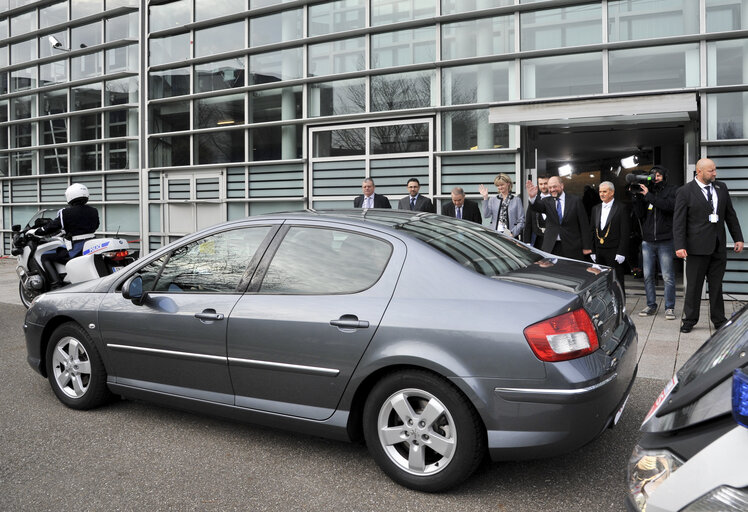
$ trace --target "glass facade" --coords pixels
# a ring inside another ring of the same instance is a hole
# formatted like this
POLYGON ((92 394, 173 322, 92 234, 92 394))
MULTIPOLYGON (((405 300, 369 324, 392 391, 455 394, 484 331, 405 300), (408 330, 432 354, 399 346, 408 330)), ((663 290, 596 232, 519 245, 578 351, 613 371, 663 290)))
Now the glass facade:
MULTIPOLYGON (((476 199, 480 182, 490 182, 499 167, 521 184, 523 127, 488 121, 489 107, 642 95, 690 92, 699 96, 700 152, 703 156, 727 141, 732 148, 748 145, 748 42, 740 31, 748 29, 748 0, 587 0, 556 2, 524 0, 181 0, 150 2, 145 0, 27 1, 0 16, 0 179, 5 253, 9 253, 9 225, 25 222, 37 208, 59 204, 67 184, 78 180, 97 192, 91 201, 103 215, 102 230, 125 229, 148 251, 204 223, 272 211, 309 207, 348 207, 366 175, 376 177, 379 190, 395 199, 405 194, 405 183, 412 173, 438 201, 447 198, 452 187, 459 184, 476 199), (195 223, 183 223, 187 203, 195 223)), ((733 193, 748 195, 747 170, 739 169, 733 193)))

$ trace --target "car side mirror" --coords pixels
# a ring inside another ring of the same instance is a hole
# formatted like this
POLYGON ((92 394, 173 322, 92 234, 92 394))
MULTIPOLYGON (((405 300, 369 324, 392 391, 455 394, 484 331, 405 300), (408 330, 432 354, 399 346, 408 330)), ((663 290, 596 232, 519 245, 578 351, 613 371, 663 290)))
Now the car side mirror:
POLYGON ((140 305, 144 302, 146 294, 143 291, 143 283, 141 275, 134 275, 126 280, 122 287, 122 296, 126 299, 130 300, 133 304, 140 305))

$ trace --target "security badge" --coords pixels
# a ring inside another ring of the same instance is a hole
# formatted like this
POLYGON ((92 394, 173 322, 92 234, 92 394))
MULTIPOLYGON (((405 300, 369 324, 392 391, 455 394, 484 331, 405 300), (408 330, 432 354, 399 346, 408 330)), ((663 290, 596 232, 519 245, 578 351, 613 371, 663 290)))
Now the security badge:
MULTIPOLYGON (((712 202, 708 201, 710 209, 711 212, 708 217, 708 221, 711 223, 718 223, 719 221, 719 216, 714 211, 714 207, 712 202)), ((715 190, 715 195, 716 193, 716 189, 720 188, 715 184, 714 186, 715 190)))

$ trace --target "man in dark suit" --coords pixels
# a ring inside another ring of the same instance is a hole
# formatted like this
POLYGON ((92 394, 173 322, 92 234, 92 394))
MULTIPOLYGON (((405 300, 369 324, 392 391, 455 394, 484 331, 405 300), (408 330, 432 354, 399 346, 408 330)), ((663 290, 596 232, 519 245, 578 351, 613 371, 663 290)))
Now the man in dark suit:
MULTIPOLYGON (((523 241, 530 244, 536 248, 541 248, 543 241, 546 224, 546 215, 532 211, 528 208, 526 214, 525 225, 523 235, 523 241)), ((548 185, 548 176, 538 176, 537 183, 541 199, 550 196, 548 185)))
POLYGON ((676 256, 686 260, 686 288, 681 332, 689 333, 698 321, 701 295, 704 279, 708 281, 710 306, 710 317, 716 329, 720 327, 726 322, 722 292, 722 283, 727 260, 725 223, 734 241, 734 250, 737 254, 742 251, 744 242, 738 218, 732 204, 727 187, 724 183, 716 180, 716 166, 712 160, 705 158, 699 160, 696 165, 696 178, 679 189, 676 198, 673 221, 673 234, 676 256))
POLYGON ((581 260, 584 256, 592 252, 592 239, 588 220, 584 206, 580 198, 564 193, 564 186, 560 178, 553 175, 549 180, 549 189, 551 196, 541 199, 537 198, 538 188, 529 179, 526 183, 529 199, 529 208, 536 212, 546 214, 546 228, 541 249, 546 252, 569 258, 581 260))
POLYGON ((362 208, 366 209, 371 208, 382 208, 391 209, 391 205, 388 198, 386 196, 380 195, 375 193, 375 185, 373 179, 369 178, 365 178, 362 184, 362 188, 363 194, 354 198, 354 208, 362 208))
POLYGON ((465 198, 464 190, 460 187, 455 187, 451 192, 451 201, 443 206, 442 210, 442 214, 447 216, 459 218, 482 224, 482 217, 478 204, 470 200, 465 198))
POLYGON ((403 210, 419 211, 426 212, 435 213, 435 208, 433 203, 430 198, 419 194, 420 186, 420 181, 416 178, 410 178, 407 183, 407 187, 409 195, 400 199, 398 205, 398 209, 403 210))
POLYGON ((599 196, 602 202, 592 207, 591 216, 591 225, 594 251, 590 256, 595 263, 612 267, 625 296, 624 275, 623 264, 628 253, 628 246, 630 231, 630 214, 624 203, 615 200, 615 188, 612 182, 606 181, 599 185, 599 196))

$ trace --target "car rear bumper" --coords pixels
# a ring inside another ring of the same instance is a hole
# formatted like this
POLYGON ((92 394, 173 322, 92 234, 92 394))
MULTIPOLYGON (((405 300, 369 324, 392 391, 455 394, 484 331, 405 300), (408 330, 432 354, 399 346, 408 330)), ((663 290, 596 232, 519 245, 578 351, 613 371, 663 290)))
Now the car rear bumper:
POLYGON ((489 452, 492 460, 514 460, 547 457, 562 454, 583 446, 594 439, 613 423, 628 397, 637 372, 637 334, 632 325, 614 353, 609 356, 597 354, 596 365, 589 365, 592 369, 602 361, 609 362, 608 371, 592 380, 578 387, 548 389, 527 387, 493 387, 492 414, 486 423, 489 452))

